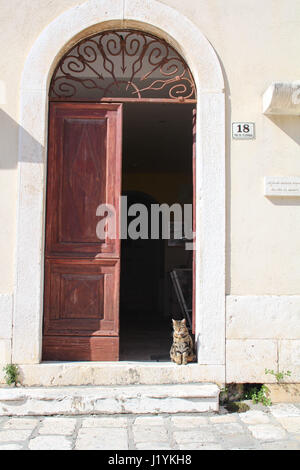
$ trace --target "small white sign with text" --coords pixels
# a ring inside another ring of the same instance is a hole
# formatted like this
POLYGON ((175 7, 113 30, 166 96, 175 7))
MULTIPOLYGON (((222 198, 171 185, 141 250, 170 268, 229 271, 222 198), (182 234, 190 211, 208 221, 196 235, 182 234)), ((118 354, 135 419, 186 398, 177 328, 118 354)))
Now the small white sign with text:
POLYGON ((232 138, 235 139, 246 140, 251 139, 255 139, 255 123, 251 122, 234 122, 236 123, 232 123, 232 138))
POLYGON ((300 197, 300 177, 292 176, 290 177, 265 177, 264 182, 264 195, 271 197, 300 197))

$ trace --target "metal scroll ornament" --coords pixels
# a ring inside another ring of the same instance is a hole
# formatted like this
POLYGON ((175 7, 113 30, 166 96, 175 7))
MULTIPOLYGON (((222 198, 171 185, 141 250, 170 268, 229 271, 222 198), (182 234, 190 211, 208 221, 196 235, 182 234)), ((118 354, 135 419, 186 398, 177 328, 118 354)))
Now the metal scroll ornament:
POLYGON ((85 39, 77 44, 62 58, 55 71, 50 85, 50 99, 77 100, 100 100, 104 98, 123 98, 140 99, 144 98, 171 99, 182 101, 195 99, 195 85, 190 71, 185 62, 173 48, 163 40, 143 32, 128 30, 107 31, 85 39))

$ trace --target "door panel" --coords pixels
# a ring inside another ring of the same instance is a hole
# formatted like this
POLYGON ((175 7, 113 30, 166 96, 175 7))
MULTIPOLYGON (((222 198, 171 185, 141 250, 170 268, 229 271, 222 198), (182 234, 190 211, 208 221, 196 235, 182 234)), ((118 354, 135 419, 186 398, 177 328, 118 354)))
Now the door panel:
POLYGON ((118 360, 119 340, 119 286, 120 264, 119 210, 121 187, 121 154, 122 110, 121 105, 110 104, 106 105, 75 103, 51 103, 50 114, 48 166, 46 228, 44 316, 43 360, 118 360), (96 233, 96 227, 100 219, 96 214, 97 208, 101 203, 112 204, 116 209, 116 239, 111 240, 106 236, 104 240, 99 240, 96 233))
POLYGON ((104 203, 113 205, 116 209, 116 221, 119 222, 120 173, 121 167, 121 105, 109 105, 66 103, 52 103, 50 111, 50 127, 49 140, 47 218, 46 251, 46 256, 73 257, 120 257, 120 247, 119 238, 112 240, 107 239, 103 240, 98 239, 96 233, 96 226, 100 219, 96 215, 97 206, 104 203))
POLYGON ((71 335, 81 336, 85 334, 92 336, 102 335, 117 336, 119 323, 117 313, 119 307, 118 303, 119 271, 119 260, 102 260, 88 260, 69 261, 55 260, 46 260, 46 269, 45 298, 47 302, 45 306, 45 312, 44 331, 45 335, 71 335))
POLYGON ((44 360, 55 361, 119 361, 119 340, 115 337, 89 337, 45 336, 43 346, 46 353, 44 360))

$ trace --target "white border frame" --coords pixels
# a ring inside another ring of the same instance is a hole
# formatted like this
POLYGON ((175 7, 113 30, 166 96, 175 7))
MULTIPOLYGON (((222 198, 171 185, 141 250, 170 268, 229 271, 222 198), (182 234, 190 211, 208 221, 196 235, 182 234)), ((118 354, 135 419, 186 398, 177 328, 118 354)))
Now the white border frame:
POLYGON ((184 57, 190 68, 196 82, 197 92, 196 183, 196 214, 197 218, 196 233, 196 334, 199 364, 214 366, 225 372, 225 149, 225 102, 224 83, 221 66, 213 47, 193 23, 176 10, 155 0, 89 0, 83 4, 70 9, 59 16, 44 29, 32 47, 25 64, 22 78, 21 95, 18 175, 18 196, 15 297, 13 319, 12 362, 20 364, 36 364, 41 361, 42 339, 44 241, 45 195, 47 166, 48 88, 54 68, 65 51, 82 37, 104 29, 133 27, 154 34, 167 40, 184 57))

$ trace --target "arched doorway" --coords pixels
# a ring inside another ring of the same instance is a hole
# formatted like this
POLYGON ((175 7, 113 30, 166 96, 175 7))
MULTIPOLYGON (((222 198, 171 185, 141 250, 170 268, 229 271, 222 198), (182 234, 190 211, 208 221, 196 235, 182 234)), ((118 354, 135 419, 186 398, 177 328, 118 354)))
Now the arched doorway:
POLYGON ((44 271, 45 195, 47 166, 48 92, 53 71, 63 53, 77 41, 96 31, 116 28, 130 27, 153 33, 169 42, 185 57, 193 73, 198 92, 197 109, 198 115, 196 141, 196 211, 197 215, 196 270, 196 335, 198 354, 198 373, 207 380, 224 382, 225 372, 225 277, 226 205, 225 182, 226 178, 225 161, 225 86, 222 68, 217 54, 212 45, 195 24, 179 11, 155 0, 149 0, 147 6, 143 0, 126 0, 126 9, 123 2, 111 3, 104 9, 101 3, 89 0, 62 13, 47 25, 32 46, 25 61, 20 90, 20 137, 19 142, 16 257, 16 275, 15 280, 12 355, 13 363, 38 365, 42 360, 44 271))
MULTIPOLYGON (((116 209, 116 220, 119 220, 121 187, 121 164, 123 149, 128 145, 127 132, 122 136, 122 119, 138 115, 150 128, 153 124, 148 115, 148 106, 156 106, 156 119, 161 115, 177 114, 177 130, 173 124, 174 135, 181 132, 182 114, 179 107, 188 105, 189 123, 189 161, 192 169, 193 114, 192 109, 196 101, 194 80, 186 63, 173 47, 163 40, 149 34, 134 30, 115 30, 102 32, 82 40, 66 53, 55 69, 50 86, 49 142, 46 226, 44 317, 43 358, 47 360, 119 360, 119 303, 120 281, 120 227, 117 223, 115 239, 111 239, 105 234, 101 240, 96 232, 98 207, 102 204, 110 204, 116 209)), ((172 132, 168 132, 168 151, 174 155, 172 132)), ((168 157, 158 150, 160 158, 168 165, 168 157)), ((165 135, 157 133, 153 139, 158 141, 165 135)), ((179 155, 173 161, 185 159, 187 155, 179 155)), ((155 166, 155 156, 151 155, 151 160, 155 166)), ((154 290, 153 298, 159 294, 154 290)))

